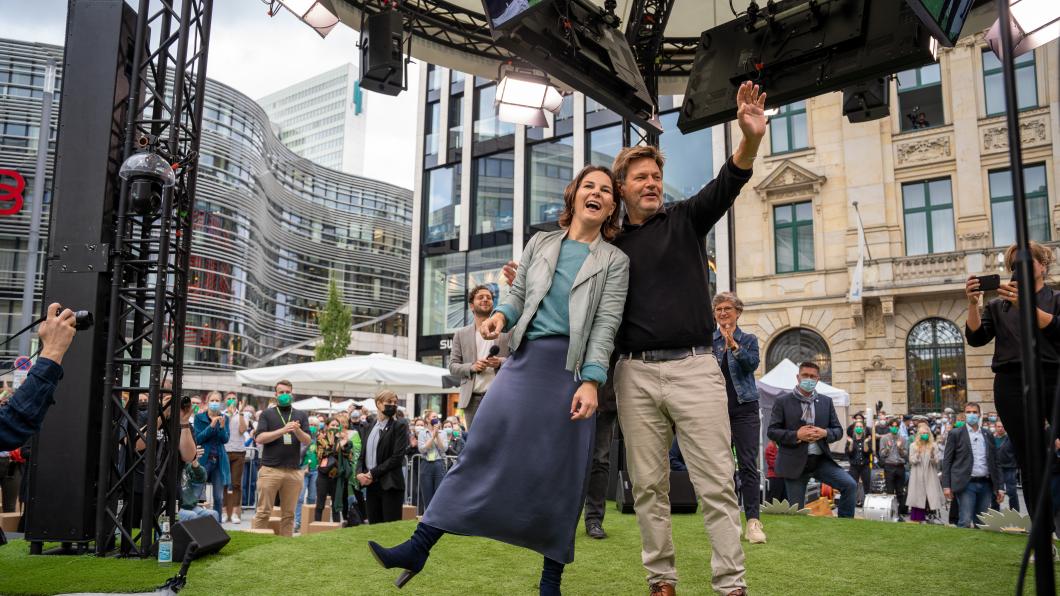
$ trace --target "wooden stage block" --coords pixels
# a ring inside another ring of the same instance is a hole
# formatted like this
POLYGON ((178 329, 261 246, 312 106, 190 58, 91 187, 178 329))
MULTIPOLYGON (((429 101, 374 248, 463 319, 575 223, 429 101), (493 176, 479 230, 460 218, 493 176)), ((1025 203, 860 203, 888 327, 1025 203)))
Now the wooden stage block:
POLYGON ((341 528, 341 523, 337 522, 328 522, 322 521, 320 522, 311 522, 307 527, 306 534, 313 534, 341 528))
POLYGON ((417 507, 413 505, 403 505, 402 510, 402 520, 415 520, 418 514, 417 511, 417 507))
MULTIPOLYGON (((302 524, 304 525, 311 522, 315 519, 315 512, 316 506, 312 504, 304 504, 302 511, 302 524)), ((324 508, 321 519, 325 521, 331 520, 332 511, 330 505, 324 508)))
POLYGON ((822 497, 810 503, 806 504, 806 506, 810 511, 810 516, 832 517, 832 511, 830 501, 826 498, 822 497))
POLYGON ((257 534, 263 534, 274 535, 277 533, 273 529, 269 528, 265 528, 255 529, 251 528, 246 530, 240 530, 245 532, 257 534))
POLYGON ((269 518, 269 525, 272 531, 279 535, 280 532, 280 528, 282 521, 282 517, 278 516, 273 516, 269 518))
POLYGON ((11 513, 0 513, 0 529, 6 532, 16 532, 22 513, 13 512, 11 513))

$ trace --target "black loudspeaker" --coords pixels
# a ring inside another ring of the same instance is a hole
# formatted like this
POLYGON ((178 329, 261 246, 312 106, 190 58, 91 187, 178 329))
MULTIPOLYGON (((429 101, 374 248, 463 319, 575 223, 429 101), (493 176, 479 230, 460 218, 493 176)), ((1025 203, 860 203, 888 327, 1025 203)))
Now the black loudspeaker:
POLYGON ((616 507, 621 513, 634 513, 634 501, 632 493, 632 485, 627 473, 624 469, 617 472, 618 484, 615 497, 616 507))
POLYGON ((889 113, 890 98, 889 87, 890 76, 869 80, 843 89, 843 113, 851 123, 856 123, 869 121, 887 117, 889 113))
POLYGON ((220 551, 231 539, 219 523, 211 516, 205 516, 182 522, 175 525, 172 531, 173 545, 173 562, 179 562, 183 561, 188 546, 193 543, 197 543, 198 547, 192 559, 205 556, 220 551))
POLYGON ((401 14, 395 10, 390 10, 369 15, 361 32, 361 43, 360 84, 361 88, 393 96, 398 95, 405 87, 405 68, 403 50, 403 41, 404 33, 401 14))
POLYGON ((698 506, 695 491, 687 471, 670 470, 670 495, 671 513, 696 513, 698 506))

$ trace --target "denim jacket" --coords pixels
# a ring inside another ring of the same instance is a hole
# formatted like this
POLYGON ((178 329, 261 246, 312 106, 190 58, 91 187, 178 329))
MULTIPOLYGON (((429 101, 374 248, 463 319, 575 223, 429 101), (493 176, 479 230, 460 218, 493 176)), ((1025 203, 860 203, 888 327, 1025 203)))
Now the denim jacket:
MULTIPOLYGON (((745 333, 737 326, 734 332, 734 339, 740 347, 735 353, 730 351, 728 361, 729 373, 737 395, 737 399, 740 404, 758 400, 759 395, 754 375, 760 361, 759 348, 757 338, 754 334, 745 333)), ((725 339, 719 330, 715 329, 713 336, 713 351, 720 365, 725 351, 725 339)))

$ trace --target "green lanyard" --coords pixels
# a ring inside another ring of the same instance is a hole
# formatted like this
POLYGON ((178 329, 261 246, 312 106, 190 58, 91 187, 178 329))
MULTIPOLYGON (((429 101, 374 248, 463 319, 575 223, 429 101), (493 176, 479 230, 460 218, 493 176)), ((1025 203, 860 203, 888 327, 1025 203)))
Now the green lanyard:
POLYGON ((277 415, 279 419, 280 419, 284 426, 289 423, 289 422, 293 416, 293 408, 292 410, 287 419, 288 420, 284 420, 278 408, 277 409, 277 415))

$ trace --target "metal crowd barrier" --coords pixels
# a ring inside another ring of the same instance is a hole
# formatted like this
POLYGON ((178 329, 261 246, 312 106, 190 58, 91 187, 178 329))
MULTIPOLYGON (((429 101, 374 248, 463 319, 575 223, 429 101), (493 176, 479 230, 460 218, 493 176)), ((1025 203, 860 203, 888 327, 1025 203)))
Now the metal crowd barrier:
MULTIPOLYGON (((411 456, 406 456, 403 468, 405 483, 405 497, 404 504, 417 507, 418 514, 422 515, 423 511, 421 504, 423 500, 419 485, 419 462, 423 460, 423 456, 417 453, 411 456)), ((444 459, 446 472, 456 463, 458 456, 445 455, 444 459)))

